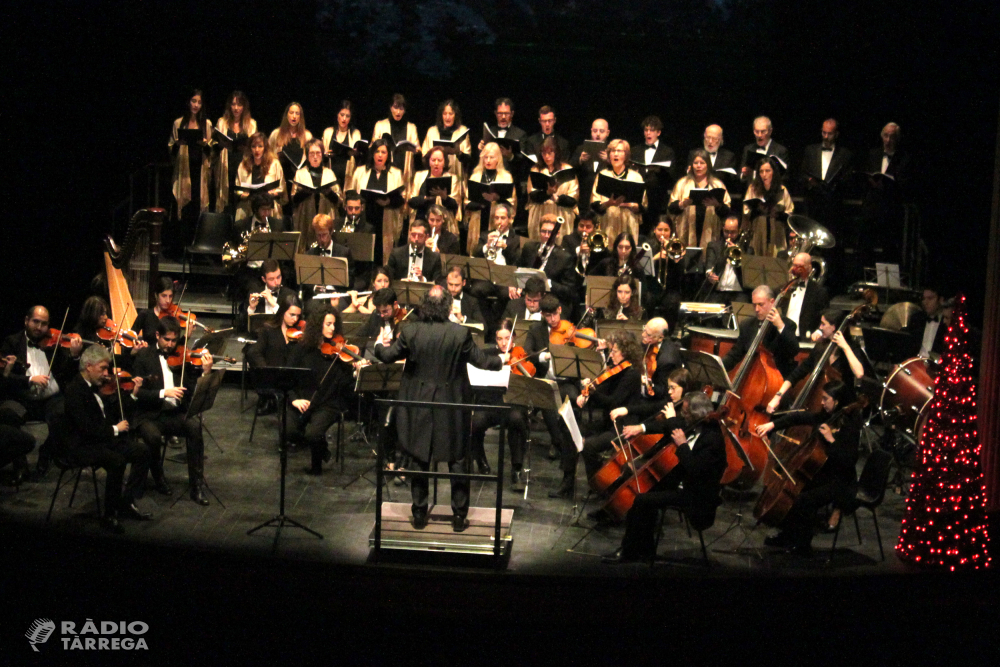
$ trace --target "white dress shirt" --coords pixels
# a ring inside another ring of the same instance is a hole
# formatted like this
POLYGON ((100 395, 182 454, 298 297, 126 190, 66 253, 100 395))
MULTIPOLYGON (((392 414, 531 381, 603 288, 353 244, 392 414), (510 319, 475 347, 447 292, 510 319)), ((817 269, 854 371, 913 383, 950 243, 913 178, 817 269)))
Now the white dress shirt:
POLYGON ((724 264, 723 272, 718 283, 718 290, 731 292, 736 291, 742 291, 742 287, 739 281, 735 270, 727 260, 724 264))
POLYGON ((645 158, 645 163, 648 164, 653 161, 654 156, 658 146, 658 141, 651 146, 645 146, 645 150, 644 154, 645 158))
POLYGON ((922 343, 918 356, 925 358, 929 358, 931 353, 936 336, 941 323, 939 319, 927 321, 924 328, 922 343))
POLYGON ((886 174, 892 157, 889 153, 884 153, 882 159, 881 169, 881 173, 886 174))
POLYGON ((55 395, 59 392, 59 386, 54 376, 51 376, 51 370, 48 359, 44 351, 29 344, 27 347, 27 369, 26 374, 29 378, 37 375, 50 376, 47 384, 44 388, 37 385, 31 385, 31 398, 38 400, 43 400, 55 395))
MULTIPOLYGON (((418 249, 415 257, 412 247, 408 247, 408 253, 409 261, 408 266, 407 279, 412 279, 414 267, 419 268, 422 272, 423 266, 423 249, 418 249)), ((427 279, 421 277, 419 280, 424 281, 427 279)))
POLYGON ((175 409, 178 405, 178 400, 175 398, 168 398, 165 394, 166 390, 175 388, 173 372, 169 366, 166 359, 162 354, 157 354, 162 372, 164 388, 160 390, 159 397, 164 400, 168 406, 175 409))
MULTIPOLYGON (((791 293, 786 313, 786 317, 794 322, 798 325, 806 291, 806 285, 800 282, 791 293)), ((801 336, 809 332, 804 332, 797 325, 797 333, 801 336)))
POLYGON ((827 150, 821 148, 821 179, 825 180, 830 166, 835 149, 835 146, 834 148, 827 150))

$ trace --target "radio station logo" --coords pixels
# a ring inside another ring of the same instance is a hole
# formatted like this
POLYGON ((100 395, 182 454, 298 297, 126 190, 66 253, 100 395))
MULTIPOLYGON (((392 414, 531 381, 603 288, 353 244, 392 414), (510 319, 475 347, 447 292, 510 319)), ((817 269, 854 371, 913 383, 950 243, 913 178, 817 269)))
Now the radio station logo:
MULTIPOLYGON (((88 618, 82 624, 72 621, 60 621, 58 625, 58 634, 63 650, 71 651, 82 650, 149 650, 144 636, 150 628, 147 623, 140 621, 98 621, 88 618)), ((57 629, 57 623, 51 619, 39 618, 32 622, 24 634, 33 652, 41 652, 38 646, 47 643, 57 629)))

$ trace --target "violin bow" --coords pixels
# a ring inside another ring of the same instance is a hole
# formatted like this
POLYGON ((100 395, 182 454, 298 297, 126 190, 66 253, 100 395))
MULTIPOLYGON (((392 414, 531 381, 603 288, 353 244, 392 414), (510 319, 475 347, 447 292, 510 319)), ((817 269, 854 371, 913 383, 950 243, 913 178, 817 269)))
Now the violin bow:
POLYGON ((617 421, 613 419, 612 423, 618 437, 618 439, 622 439, 622 446, 628 466, 631 468, 634 479, 636 480, 637 490, 640 494, 643 493, 635 464, 635 457, 632 450, 631 444, 624 439, 618 428, 617 421))
POLYGON ((62 324, 59 330, 60 333, 55 345, 54 345, 52 354, 49 363, 50 371, 48 377, 51 379, 53 371, 54 358, 60 346, 61 338, 64 332, 66 322, 68 317, 69 307, 67 307, 62 324))

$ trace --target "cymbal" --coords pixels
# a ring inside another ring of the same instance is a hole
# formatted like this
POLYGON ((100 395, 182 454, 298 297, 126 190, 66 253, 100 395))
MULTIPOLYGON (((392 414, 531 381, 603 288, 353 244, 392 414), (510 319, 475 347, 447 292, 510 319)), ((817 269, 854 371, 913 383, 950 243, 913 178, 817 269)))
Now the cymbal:
POLYGON ((821 248, 831 248, 835 246, 835 241, 834 237, 821 223, 806 216, 797 214, 793 214, 788 217, 787 226, 799 236, 809 240, 813 246, 821 248))
POLYGON ((920 308, 916 305, 910 302, 900 302, 889 307, 883 315, 879 327, 896 331, 900 331, 909 325, 915 315, 920 312, 920 308))

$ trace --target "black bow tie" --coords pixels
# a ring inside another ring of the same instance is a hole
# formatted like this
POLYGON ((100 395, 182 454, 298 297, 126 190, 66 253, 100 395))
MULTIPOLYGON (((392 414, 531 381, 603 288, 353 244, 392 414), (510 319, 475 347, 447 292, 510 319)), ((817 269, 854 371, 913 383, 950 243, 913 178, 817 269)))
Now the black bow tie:
POLYGON ((829 148, 823 147, 822 150, 824 152, 833 152, 834 150, 834 148, 829 148))
POLYGON ((927 320, 929 322, 940 322, 941 320, 941 316, 931 316, 933 317, 928 317, 927 320))
POLYGON ((415 251, 411 252, 410 257, 412 259, 418 259, 422 257, 422 253, 420 252, 415 251))

